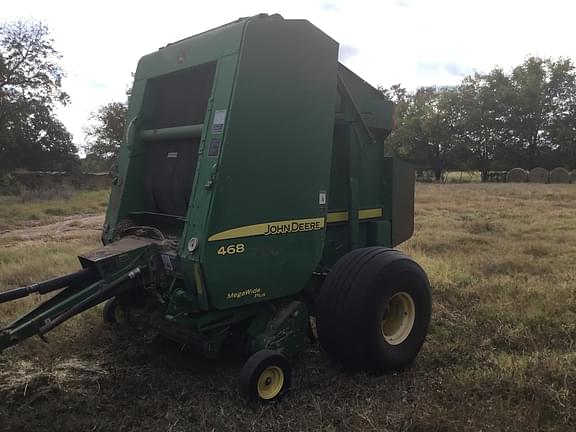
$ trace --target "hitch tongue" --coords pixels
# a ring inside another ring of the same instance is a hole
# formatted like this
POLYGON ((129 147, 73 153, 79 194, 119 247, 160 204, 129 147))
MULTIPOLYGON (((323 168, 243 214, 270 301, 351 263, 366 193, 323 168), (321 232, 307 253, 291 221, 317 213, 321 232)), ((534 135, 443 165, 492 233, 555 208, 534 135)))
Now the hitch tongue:
POLYGON ((80 285, 88 285, 96 281, 99 277, 96 268, 90 267, 69 274, 26 286, 12 289, 0 293, 0 304, 22 298, 30 295, 34 293, 45 294, 66 287, 80 285))
POLYGON ((33 292, 48 292, 69 286, 24 316, 0 330, 0 352, 4 349, 35 335, 42 337, 46 333, 70 318, 116 295, 120 294, 131 287, 121 287, 123 283, 139 276, 147 265, 141 265, 128 270, 110 282, 100 279, 95 271, 81 271, 76 274, 69 275, 28 287, 19 288, 6 292, 2 299, 4 301, 23 297, 33 292), (89 286, 81 286, 79 282, 88 282, 89 286))
POLYGON ((0 352, 5 349, 35 335, 43 335, 74 316, 103 302, 108 299, 144 285, 143 283, 135 284, 126 282, 140 277, 153 256, 158 253, 156 241, 127 237, 99 249, 79 256, 83 270, 35 284, 14 289, 0 293, 0 304, 28 296, 33 293, 43 294, 63 289, 27 313, 0 330, 0 352))
POLYGON ((39 328, 38 332, 41 336, 70 318, 118 294, 113 289, 130 279, 134 279, 141 274, 141 270, 147 266, 139 266, 113 281, 109 285, 101 284, 96 290, 96 291, 78 303, 74 305, 53 319, 47 320, 43 326, 39 328))

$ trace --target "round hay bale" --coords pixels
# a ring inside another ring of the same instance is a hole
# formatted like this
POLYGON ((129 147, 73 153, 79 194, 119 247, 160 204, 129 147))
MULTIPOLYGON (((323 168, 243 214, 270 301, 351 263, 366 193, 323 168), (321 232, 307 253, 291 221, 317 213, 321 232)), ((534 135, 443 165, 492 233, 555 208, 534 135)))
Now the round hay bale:
POLYGON ((523 183, 527 182, 528 178, 528 172, 525 170, 521 168, 515 168, 508 171, 508 172, 506 176, 506 182, 509 183, 523 183))
POLYGON ((574 184, 576 184, 576 170, 575 170, 571 172, 570 178, 570 182, 574 184))
POLYGON ((540 167, 537 167, 530 170, 528 177, 528 181, 531 183, 546 183, 548 182, 549 174, 548 170, 545 169, 540 167))
POLYGON ((564 168, 560 167, 558 167, 551 170, 549 176, 549 182, 552 183, 570 183, 570 172, 564 168))

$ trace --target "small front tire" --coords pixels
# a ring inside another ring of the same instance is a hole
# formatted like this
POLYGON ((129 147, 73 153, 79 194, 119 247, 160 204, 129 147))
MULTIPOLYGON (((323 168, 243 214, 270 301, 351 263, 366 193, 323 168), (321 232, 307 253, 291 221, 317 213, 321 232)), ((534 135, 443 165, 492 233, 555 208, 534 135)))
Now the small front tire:
POLYGON ((114 297, 108 300, 105 304, 103 310, 103 318, 104 322, 111 324, 118 325, 123 325, 126 321, 126 314, 117 298, 114 297))
POLYGON ((247 361, 242 369, 240 376, 239 390, 242 397, 250 401, 272 402, 283 396, 290 386, 291 382, 291 369, 290 364, 286 357, 279 352, 271 350, 260 350, 253 354, 247 361))

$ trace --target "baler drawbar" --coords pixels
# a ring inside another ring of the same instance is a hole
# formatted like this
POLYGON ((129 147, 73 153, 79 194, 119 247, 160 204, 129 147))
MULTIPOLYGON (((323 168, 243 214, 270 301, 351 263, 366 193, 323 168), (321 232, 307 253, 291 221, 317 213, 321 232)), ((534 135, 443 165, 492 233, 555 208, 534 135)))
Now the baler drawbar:
MULTIPOLYGON (((139 241, 136 245, 139 251, 139 255, 126 262, 125 266, 111 273, 106 273, 106 267, 102 267, 102 262, 88 266, 79 271, 38 283, 6 291, 0 293, 0 304, 25 297, 32 294, 44 295, 59 290, 63 290, 19 319, 0 330, 0 351, 29 337, 36 335, 42 336, 70 318, 109 299, 123 294, 134 288, 133 280, 142 277, 142 273, 148 266, 146 259, 153 256, 153 250, 148 247, 143 248, 139 241)), ((84 262, 88 262, 87 257, 80 257, 84 262)), ((123 248, 122 253, 126 255, 128 251, 123 248)), ((96 252, 102 256, 102 249, 96 252)), ((116 258, 108 256, 108 260, 116 258)))

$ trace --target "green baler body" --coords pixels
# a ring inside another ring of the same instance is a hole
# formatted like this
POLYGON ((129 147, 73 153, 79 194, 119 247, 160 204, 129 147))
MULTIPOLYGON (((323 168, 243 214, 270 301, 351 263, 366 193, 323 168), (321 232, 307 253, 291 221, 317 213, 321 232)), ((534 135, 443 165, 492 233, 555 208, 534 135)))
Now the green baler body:
POLYGON ((174 277, 173 285, 199 310, 221 310, 296 295, 305 288, 314 274, 327 271, 340 256, 354 248, 374 245, 394 246, 412 235, 414 181, 411 170, 401 162, 384 157, 383 140, 392 128, 393 106, 380 93, 338 62, 338 44, 307 21, 263 15, 240 20, 167 46, 139 60, 129 104, 126 143, 122 148, 103 233, 104 244, 117 240, 117 227, 126 222, 155 227, 179 240, 176 248, 162 257, 168 274, 174 277))
POLYGON ((237 21, 167 46, 139 60, 129 104, 126 140, 122 147, 103 230, 103 247, 79 257, 83 269, 76 273, 0 293, 0 304, 38 292, 43 294, 67 287, 22 317, 0 330, 0 351, 36 334, 42 335, 68 319, 111 298, 129 317, 211 357, 231 347, 246 353, 269 349, 291 353, 300 350, 310 329, 309 314, 314 314, 324 279, 338 259, 351 250, 369 246, 395 246, 413 235, 414 181, 413 171, 400 161, 384 157, 384 140, 392 129, 393 105, 379 92, 338 62, 338 44, 305 20, 285 20, 279 15, 261 15, 237 21))

